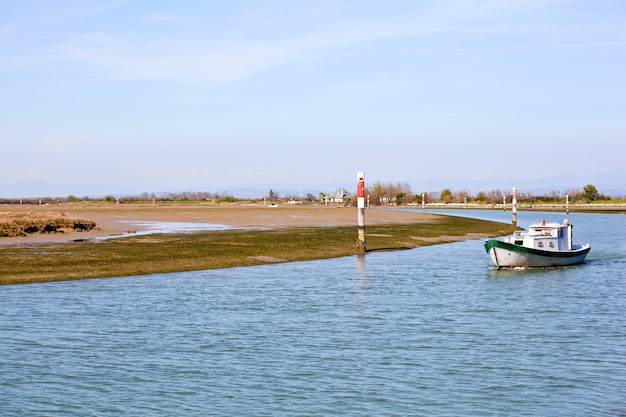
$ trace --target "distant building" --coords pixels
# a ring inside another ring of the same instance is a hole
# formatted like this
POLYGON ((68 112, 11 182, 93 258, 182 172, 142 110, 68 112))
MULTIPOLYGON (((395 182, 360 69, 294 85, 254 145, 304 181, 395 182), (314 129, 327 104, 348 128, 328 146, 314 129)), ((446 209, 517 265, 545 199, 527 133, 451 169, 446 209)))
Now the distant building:
POLYGON ((335 192, 331 197, 331 202, 339 204, 344 204, 344 205, 349 203, 353 195, 346 189, 344 188, 340 188, 335 191, 335 192))

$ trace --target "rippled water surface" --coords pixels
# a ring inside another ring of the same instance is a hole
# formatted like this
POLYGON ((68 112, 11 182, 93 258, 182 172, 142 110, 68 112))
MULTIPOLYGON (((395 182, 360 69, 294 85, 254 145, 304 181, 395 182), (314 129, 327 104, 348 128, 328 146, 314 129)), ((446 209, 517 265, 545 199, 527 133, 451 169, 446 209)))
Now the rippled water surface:
MULTIPOLYGON (((59 415, 86 416, 141 415, 452 415, 503 416, 626 415, 626 248, 623 237, 626 226, 625 215, 571 214, 576 242, 593 244, 586 264, 568 268, 507 271, 493 270, 479 240, 340 259, 162 275, 0 287, 0 416, 59 415)), ((518 224, 525 227, 534 219, 561 220, 553 214, 519 213, 518 224)), ((511 214, 470 212, 460 214, 497 217, 508 222, 511 214)))

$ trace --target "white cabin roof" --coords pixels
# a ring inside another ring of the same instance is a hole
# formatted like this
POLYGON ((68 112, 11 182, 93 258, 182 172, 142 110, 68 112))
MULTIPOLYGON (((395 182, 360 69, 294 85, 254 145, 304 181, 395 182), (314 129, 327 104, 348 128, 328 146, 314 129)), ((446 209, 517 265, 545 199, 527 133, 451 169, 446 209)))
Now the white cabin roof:
POLYGON ((547 222, 543 221, 540 223, 536 223, 532 224, 529 226, 529 230, 539 230, 537 231, 553 229, 565 228, 569 226, 570 225, 567 219, 562 223, 558 223, 554 222, 546 223, 547 222))

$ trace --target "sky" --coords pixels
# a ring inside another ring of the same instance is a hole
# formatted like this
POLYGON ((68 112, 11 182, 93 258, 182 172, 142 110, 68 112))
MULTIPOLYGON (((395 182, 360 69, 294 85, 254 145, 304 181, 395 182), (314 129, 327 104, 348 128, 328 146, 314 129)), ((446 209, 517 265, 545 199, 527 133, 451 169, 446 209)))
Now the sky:
POLYGON ((356 185, 356 172, 365 171, 366 182, 407 182, 417 191, 438 183, 462 190, 472 181, 511 178, 518 187, 558 175, 592 180, 624 169, 626 145, 626 2, 622 0, 437 0, 409 1, 329 0, 205 1, 115 0, 73 1, 0 0, 0 139, 1 143, 0 186, 14 183, 81 184, 112 192, 213 191, 241 187, 320 187, 326 184, 356 185))

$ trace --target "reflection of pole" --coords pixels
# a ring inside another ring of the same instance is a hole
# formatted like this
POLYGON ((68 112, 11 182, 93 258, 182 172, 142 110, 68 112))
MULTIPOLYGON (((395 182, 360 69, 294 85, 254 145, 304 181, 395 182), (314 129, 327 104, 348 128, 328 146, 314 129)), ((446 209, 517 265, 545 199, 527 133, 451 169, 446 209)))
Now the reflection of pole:
POLYGON ((512 208, 512 225, 516 227, 517 217, 517 188, 513 186, 512 208))
POLYGON ((365 256, 356 256, 355 258, 356 262, 356 266, 358 275, 358 279, 356 285, 356 289, 360 290, 364 288, 366 284, 367 276, 365 265, 365 256))
POLYGON ((364 172, 357 172, 357 196, 358 218, 358 228, 357 251, 359 254, 363 254, 366 252, 365 229, 365 209, 364 186, 364 172))

